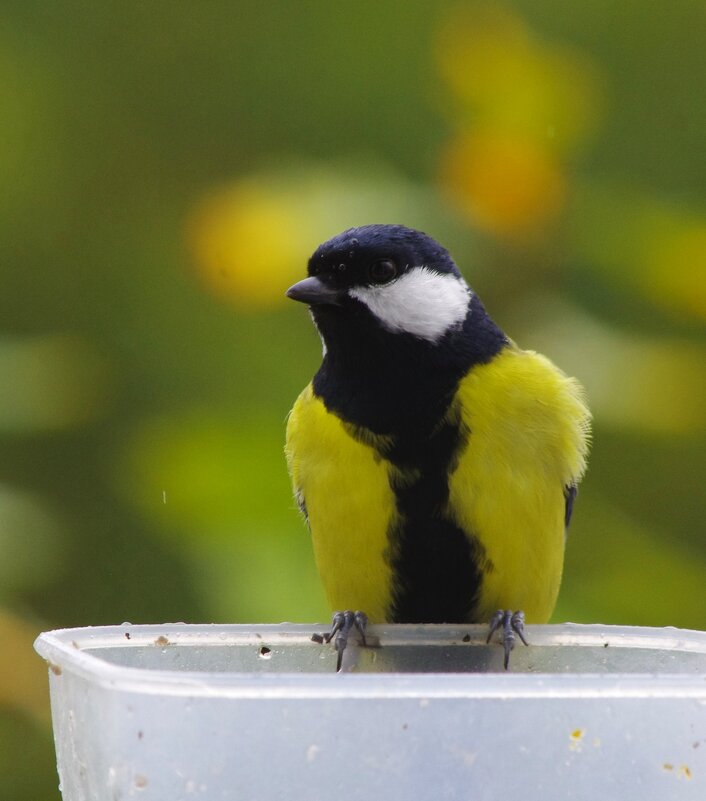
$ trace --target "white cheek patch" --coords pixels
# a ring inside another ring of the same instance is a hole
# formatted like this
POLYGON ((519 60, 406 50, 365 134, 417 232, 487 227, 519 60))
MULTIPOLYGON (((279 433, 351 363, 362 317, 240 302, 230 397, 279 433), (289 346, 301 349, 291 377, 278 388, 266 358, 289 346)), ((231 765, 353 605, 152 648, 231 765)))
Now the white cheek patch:
POLYGON ((350 290, 349 294, 367 306, 387 329, 394 332, 405 332, 435 343, 452 327, 460 324, 466 318, 471 291, 463 279, 451 274, 441 274, 422 266, 413 268, 390 284, 378 286, 358 287, 350 290))

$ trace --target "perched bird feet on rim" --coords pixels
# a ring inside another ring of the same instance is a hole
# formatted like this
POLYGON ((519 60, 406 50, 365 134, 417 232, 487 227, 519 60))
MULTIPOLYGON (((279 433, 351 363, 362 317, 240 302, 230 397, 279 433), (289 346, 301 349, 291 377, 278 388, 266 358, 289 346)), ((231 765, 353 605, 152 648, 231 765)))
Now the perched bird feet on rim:
POLYGON ((334 646, 337 652, 337 672, 341 671, 343 655, 348 644, 349 635, 354 628, 359 632, 362 645, 366 646, 365 630, 368 622, 367 615, 361 611, 346 610, 333 613, 331 631, 320 636, 314 635, 313 640, 320 642, 330 643, 334 639, 334 646))
POLYGON ((502 627, 502 635, 501 640, 504 650, 504 669, 508 669, 510 654, 514 648, 516 639, 515 635, 519 636, 524 645, 529 645, 524 635, 524 623, 525 619, 524 612, 520 611, 502 610, 502 609, 495 612, 490 622, 490 630, 488 634, 486 642, 489 643, 494 633, 502 627))

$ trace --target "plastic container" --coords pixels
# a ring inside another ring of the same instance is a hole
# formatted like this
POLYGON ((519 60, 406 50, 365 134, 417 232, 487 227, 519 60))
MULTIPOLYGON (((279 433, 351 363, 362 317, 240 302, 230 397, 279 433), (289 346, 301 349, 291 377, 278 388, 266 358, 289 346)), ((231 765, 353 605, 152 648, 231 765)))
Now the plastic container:
POLYGON ((373 648, 350 647, 343 672, 336 675, 334 647, 311 642, 312 625, 189 625, 123 626, 61 630, 40 635, 35 649, 49 662, 52 713, 63 801, 114 801, 131 798, 170 801, 197 799, 343 801, 347 800, 550 799, 706 799, 706 633, 681 630, 566 625, 528 627, 529 648, 517 644, 507 674, 502 669, 502 649, 498 644, 485 645, 485 627, 433 626, 370 627, 373 648))

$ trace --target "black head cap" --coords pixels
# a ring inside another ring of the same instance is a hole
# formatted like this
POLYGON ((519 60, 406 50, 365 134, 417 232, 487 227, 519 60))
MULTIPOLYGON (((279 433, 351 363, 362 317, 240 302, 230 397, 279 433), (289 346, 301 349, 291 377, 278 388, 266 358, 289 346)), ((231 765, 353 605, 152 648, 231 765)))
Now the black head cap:
POLYGON ((372 224, 349 229, 319 245, 309 261, 307 274, 324 278, 333 278, 338 283, 351 286, 375 283, 370 273, 371 265, 384 260, 392 261, 399 275, 414 267, 422 266, 440 273, 461 274, 447 250, 431 237, 422 232, 402 225, 388 224, 372 224))

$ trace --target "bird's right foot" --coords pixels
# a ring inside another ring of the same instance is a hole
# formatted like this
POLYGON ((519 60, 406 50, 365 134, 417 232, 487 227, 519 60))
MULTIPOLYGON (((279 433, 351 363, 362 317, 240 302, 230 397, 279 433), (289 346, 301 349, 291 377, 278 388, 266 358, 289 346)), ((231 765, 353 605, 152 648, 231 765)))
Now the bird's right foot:
POLYGON ((346 610, 333 613, 331 631, 321 635, 313 635, 312 640, 322 643, 329 643, 333 639, 335 648, 337 652, 337 673, 341 670, 343 655, 348 644, 349 635, 354 628, 359 632, 363 646, 367 645, 365 631, 368 621, 367 615, 361 611, 346 610))
POLYGON ((524 612, 521 611, 501 610, 496 611, 491 619, 490 624, 490 630, 486 642, 489 643, 494 633, 502 627, 502 634, 501 639, 504 650, 504 669, 508 669, 510 654, 515 645, 515 635, 519 636, 524 645, 529 645, 524 635, 524 612))

